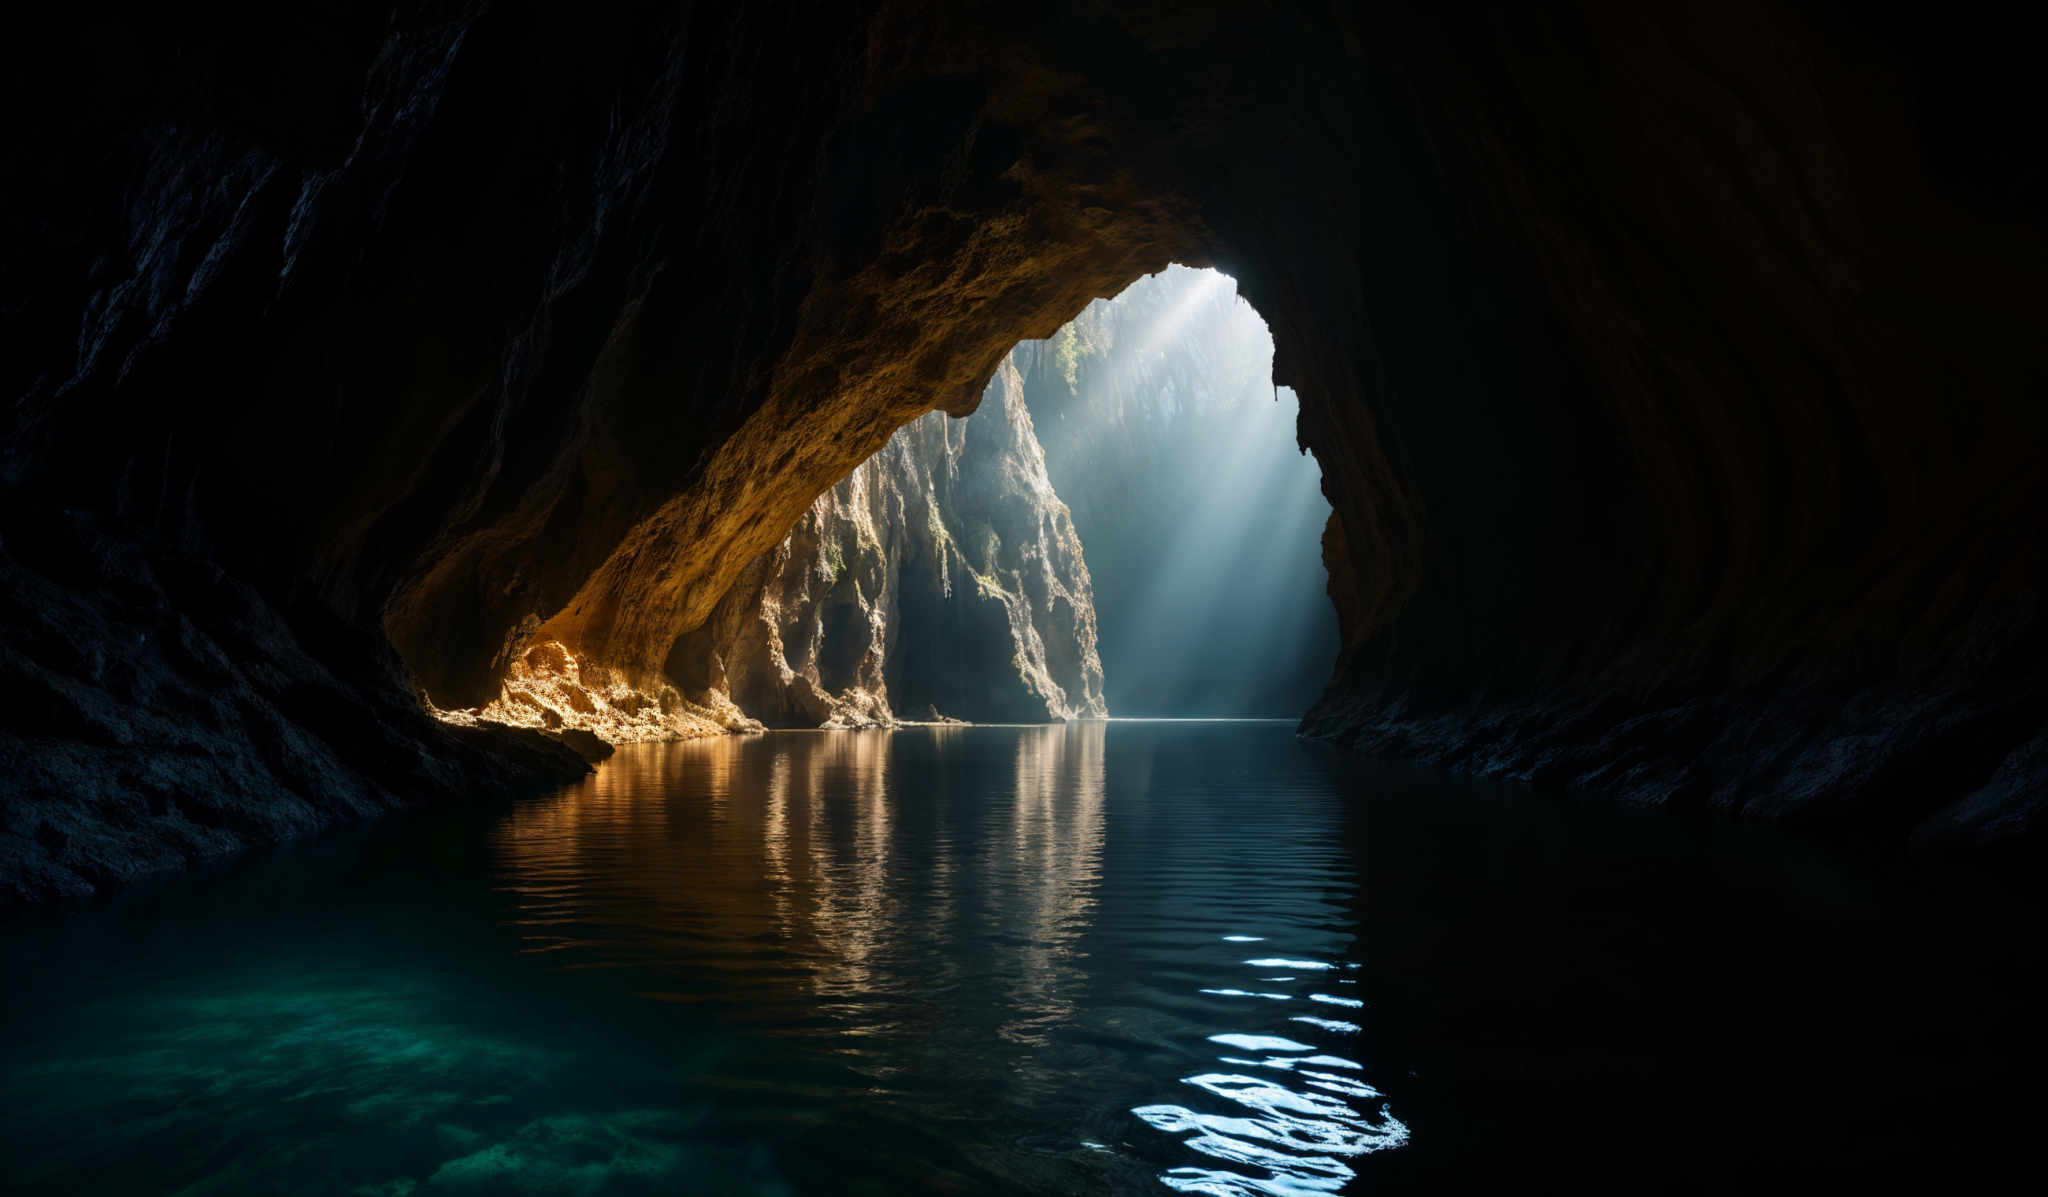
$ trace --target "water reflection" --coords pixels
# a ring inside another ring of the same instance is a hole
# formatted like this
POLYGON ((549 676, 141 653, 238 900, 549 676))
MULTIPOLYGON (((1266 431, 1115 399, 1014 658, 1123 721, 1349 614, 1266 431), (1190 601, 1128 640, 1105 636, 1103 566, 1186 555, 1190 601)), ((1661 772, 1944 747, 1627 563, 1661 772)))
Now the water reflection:
MULTIPOLYGON (((638 747, 554 800, 522 808, 503 822, 495 837, 507 891, 520 898, 517 925, 529 951, 617 955, 624 949, 643 961, 716 947, 713 965, 747 972, 751 956, 786 953, 801 966, 801 986, 864 1031, 888 1030, 886 1006, 875 998, 939 986, 958 974, 938 940, 993 933, 1011 946, 998 998, 1009 1013, 996 1032, 1017 1043, 1033 1044, 1072 1015, 1076 943, 1088 931, 1102 852, 1104 724, 1013 728, 1008 815, 1000 828, 953 827, 945 776, 923 775, 911 858, 900 861, 891 765, 896 735, 911 734, 942 757, 959 729, 801 733, 638 747), (591 942, 572 931, 596 922, 608 928, 605 939, 591 942)), ((976 793, 972 825, 998 816, 976 793)), ((649 996, 691 1001, 693 994, 664 990, 649 996)))
POLYGON ((1788 1178, 1824 1191, 1976 1191, 2026 1165, 2039 1102, 2016 1101, 2040 1058, 2040 912, 2010 889, 1838 854, 1752 829, 1700 843, 1696 826, 1372 772, 1370 803, 1288 726, 1114 724, 1104 727, 805 734, 628 749, 579 786, 527 806, 438 809, 253 855, 91 908, 0 926, 0 994, 9 1033, 0 1052, 0 1187, 14 1194, 131 1193, 1098 1193, 1313 1194, 1345 1189, 1466 1192, 1569 1174, 1580 1191, 1774 1192, 1788 1178), (1597 1134, 1561 1135, 1551 1109, 1597 1134))
POLYGON ((1031 882, 1024 887, 1021 935, 1022 987, 1015 1005, 1019 1016, 1001 1028, 1005 1037, 1021 1043, 1042 1045, 1047 1030, 1068 1020, 1074 1011, 1069 995, 1083 979, 1078 962, 1072 958, 1093 912, 1095 886, 1099 876, 1103 835, 1103 753, 1106 724, 1096 722, 1022 729, 1016 747, 1011 867, 1031 882))
POLYGON ((1339 1045, 1361 1033, 1346 973, 1348 879, 1325 794, 1253 786, 1174 754, 1176 735, 1198 744, 1214 730, 1116 731, 1130 747, 1113 756, 1110 726, 1094 723, 1048 727, 799 733, 640 747, 623 752, 583 785, 516 811, 494 830, 498 878, 524 949, 560 968, 624 971, 641 997, 702 1010, 829 1057, 862 1076, 863 1112, 942 1135, 975 1168, 1040 1191, 1162 1183, 1183 1192, 1250 1194, 1332 1192, 1352 1176, 1355 1157, 1404 1142, 1407 1132, 1339 1045))

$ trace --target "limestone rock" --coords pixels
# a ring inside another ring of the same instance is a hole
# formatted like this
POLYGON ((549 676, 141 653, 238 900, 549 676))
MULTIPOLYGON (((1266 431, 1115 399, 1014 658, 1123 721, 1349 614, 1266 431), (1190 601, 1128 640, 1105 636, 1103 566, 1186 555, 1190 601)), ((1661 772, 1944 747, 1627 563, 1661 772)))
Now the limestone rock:
POLYGON ((662 678, 641 679, 580 657, 558 641, 542 640, 529 643, 513 657, 497 699, 477 709, 433 712, 444 721, 462 726, 485 722, 541 730, 576 746, 566 738, 570 731, 592 736, 607 744, 695 739, 735 732, 759 731, 763 727, 715 692, 693 702, 662 678))
POLYGON ((749 565, 703 627, 682 639, 667 667, 694 695, 728 695, 738 707, 772 724, 836 727, 892 726, 899 711, 953 712, 983 720, 1039 721, 1106 717, 1090 576, 1070 514, 1051 486, 1013 360, 1004 359, 972 419, 930 413, 901 429, 881 451, 816 500, 781 544, 749 565))

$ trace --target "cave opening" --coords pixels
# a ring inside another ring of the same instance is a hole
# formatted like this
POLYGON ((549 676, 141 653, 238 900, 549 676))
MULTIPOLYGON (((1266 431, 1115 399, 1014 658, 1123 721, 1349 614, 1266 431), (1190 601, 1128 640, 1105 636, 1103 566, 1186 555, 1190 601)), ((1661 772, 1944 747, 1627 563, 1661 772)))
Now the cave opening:
POLYGON ((1297 396, 1273 381, 1274 342, 1265 324, 1227 274, 1175 265, 1090 305, 1051 338, 1020 347, 1026 400, 1054 490, 1071 510, 1090 570, 1107 702, 1113 715, 1298 717, 1319 695, 1338 653, 1337 626, 1321 555, 1321 536, 1331 513, 1315 458, 1297 440, 1297 396))
POLYGON ((540 648, 513 654, 500 699, 480 710, 443 714, 552 728, 582 727, 614 741, 672 738, 752 727, 861 727, 936 720, 1032 722, 1110 717, 1298 717, 1319 696, 1337 653, 1337 628, 1320 549, 1330 512, 1315 459, 1297 439, 1298 399, 1273 381, 1274 342, 1263 320, 1221 271, 1174 265, 1087 305, 1050 337, 1020 341, 998 364, 971 416, 931 412, 912 421, 811 503, 780 543, 748 564, 703 622, 675 639, 658 675, 635 680, 547 637, 562 616, 533 621, 547 660, 575 659, 615 686, 570 685, 530 666, 540 648))
POLYGON ((831 693, 843 692, 857 686, 859 664, 866 651, 871 629, 865 617, 865 603, 857 585, 849 578, 842 578, 827 597, 820 621, 820 637, 815 657, 815 663, 821 687, 831 693))

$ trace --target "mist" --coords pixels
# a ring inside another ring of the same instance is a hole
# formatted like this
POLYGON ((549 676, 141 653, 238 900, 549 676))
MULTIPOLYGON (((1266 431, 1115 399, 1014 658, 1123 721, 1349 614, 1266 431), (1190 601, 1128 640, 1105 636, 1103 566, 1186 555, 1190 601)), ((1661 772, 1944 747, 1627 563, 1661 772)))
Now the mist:
POLYGON ((1113 716, 1296 716, 1318 696, 1337 653, 1337 630, 1319 547, 1329 514, 1316 461, 1296 446, 1296 395, 1272 384, 1273 341, 1264 322, 1222 273, 1176 266, 1137 282, 1113 299, 1094 303, 1055 336, 1019 352, 1027 401, 1054 488, 1072 512, 1093 582, 1105 692, 1113 716))

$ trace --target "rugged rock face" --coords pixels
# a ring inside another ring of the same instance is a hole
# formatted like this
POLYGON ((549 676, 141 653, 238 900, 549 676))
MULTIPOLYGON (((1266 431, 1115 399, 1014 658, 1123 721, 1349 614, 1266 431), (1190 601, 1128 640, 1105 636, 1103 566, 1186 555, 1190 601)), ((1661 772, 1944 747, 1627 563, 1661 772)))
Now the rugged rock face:
POLYGON ((1063 720, 1106 717, 1090 577, 1069 511, 1052 489, 1014 362, 1005 358, 971 421, 930 413, 899 430, 881 450, 816 500, 778 546, 749 563, 704 624, 678 641, 660 672, 632 675, 577 654, 533 627, 505 673, 498 698, 478 709, 435 712, 457 725, 500 723, 552 732, 581 731, 611 743, 686 739, 773 727, 876 727, 910 721, 1063 720))
POLYGON ((866 726, 891 724, 898 718, 1040 721, 1106 717, 1090 576, 1069 511, 1053 491, 1013 359, 1002 361, 975 416, 962 420, 932 412, 898 431, 881 451, 813 503, 781 545, 750 563, 704 625, 678 642, 665 670, 698 693, 727 696, 743 710, 775 725, 866 726))
POLYGON ((45 897, 87 895, 143 873, 175 867, 419 801, 463 801, 483 793, 538 789, 571 781, 589 771, 577 754, 544 736, 504 727, 452 728, 430 719, 400 686, 388 649, 353 629, 330 629, 325 644, 290 628, 261 596, 214 565, 169 546, 113 533, 88 514, 10 506, 0 511, 0 682, 9 715, 0 730, 0 906, 45 897))
POLYGON ((458 726, 503 725, 536 729, 560 737, 565 743, 589 745, 589 736, 604 744, 694 739, 729 733, 763 730, 761 722, 748 717, 719 693, 704 693, 694 702, 660 677, 632 679, 598 662, 580 658, 557 641, 537 641, 517 653, 507 670, 497 699, 478 708, 433 711, 439 719, 458 726))
POLYGON ((0 466, 9 507, 75 508, 221 564, 297 627, 385 636, 440 707, 486 702, 521 651, 528 619, 580 658, 651 674, 824 490, 926 410, 968 411, 1008 350, 1171 261, 1225 268, 1268 322, 1335 514, 1323 538, 1344 649, 1310 730, 1668 803, 2015 836, 2039 821, 2048 684, 2043 639, 2043 209, 2027 44, 1966 13, 1894 19, 1815 0, 1541 6, 1061 3, 990 12, 922 2, 825 5, 800 22, 742 3, 331 3, 267 14, 67 8, 4 77, 22 123, 5 154, 0 466))
POLYGON ((1320 696, 1339 642, 1320 551, 1320 534, 1330 514, 1314 461, 1298 455, 1294 395, 1272 386, 1272 341, 1264 324, 1222 275, 1176 267, 1136 282, 1111 301, 1095 301, 1051 339, 1020 348, 1027 395, 1055 487, 1069 506, 1092 560, 1108 696, 1122 715, 1298 715, 1320 696))

